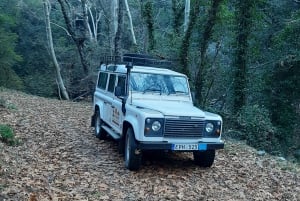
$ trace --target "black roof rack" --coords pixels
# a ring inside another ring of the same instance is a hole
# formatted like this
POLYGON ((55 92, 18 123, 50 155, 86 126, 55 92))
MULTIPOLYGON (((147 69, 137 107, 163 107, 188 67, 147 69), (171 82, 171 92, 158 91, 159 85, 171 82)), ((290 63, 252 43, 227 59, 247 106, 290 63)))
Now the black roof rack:
POLYGON ((131 53, 127 53, 122 56, 106 56, 100 57, 101 63, 105 63, 107 64, 111 63, 118 64, 127 64, 131 61, 132 65, 141 66, 160 67, 167 67, 167 68, 172 66, 172 61, 158 58, 150 55, 140 54, 131 53))

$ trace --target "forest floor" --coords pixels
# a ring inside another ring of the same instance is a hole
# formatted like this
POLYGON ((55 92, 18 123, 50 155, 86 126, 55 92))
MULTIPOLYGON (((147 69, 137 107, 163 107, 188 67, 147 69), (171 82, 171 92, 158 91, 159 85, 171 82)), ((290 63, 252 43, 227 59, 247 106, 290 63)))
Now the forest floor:
POLYGON ((124 168, 123 157, 118 154, 116 142, 109 140, 103 141, 96 138, 90 125, 90 120, 92 113, 91 103, 79 103, 42 98, 8 90, 0 89, 0 99, 5 100, 8 107, 0 107, 0 124, 6 124, 10 125, 21 142, 19 146, 9 146, 0 141, 0 200, 125 200, 279 200, 300 200, 300 174, 299 167, 284 161, 279 161, 276 157, 268 155, 260 156, 256 150, 242 143, 226 140, 225 149, 217 152, 214 165, 210 168, 201 168, 193 164, 191 153, 155 153, 145 156, 141 169, 137 172, 132 172, 124 168))

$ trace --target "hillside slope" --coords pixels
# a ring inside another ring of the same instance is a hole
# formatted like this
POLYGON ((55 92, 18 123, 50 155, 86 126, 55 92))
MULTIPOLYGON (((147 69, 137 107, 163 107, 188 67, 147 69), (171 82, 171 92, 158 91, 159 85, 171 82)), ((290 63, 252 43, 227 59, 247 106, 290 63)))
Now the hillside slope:
POLYGON ((14 109, 0 108, 0 124, 7 124, 12 126, 17 137, 23 142, 17 147, 10 147, 0 141, 0 200, 137 200, 300 200, 300 175, 297 169, 291 170, 289 164, 282 164, 273 157, 269 156, 258 156, 255 150, 240 143, 226 141, 226 148, 217 152, 216 160, 212 168, 207 169, 199 168, 193 163, 191 154, 187 153, 173 154, 175 153, 155 154, 146 156, 140 172, 131 172, 125 169, 123 159, 118 153, 116 143, 110 140, 102 141, 93 136, 93 131, 90 127, 90 120, 92 109, 90 103, 78 103, 42 98, 8 90, 1 90, 0 99, 5 100, 7 105, 14 109))

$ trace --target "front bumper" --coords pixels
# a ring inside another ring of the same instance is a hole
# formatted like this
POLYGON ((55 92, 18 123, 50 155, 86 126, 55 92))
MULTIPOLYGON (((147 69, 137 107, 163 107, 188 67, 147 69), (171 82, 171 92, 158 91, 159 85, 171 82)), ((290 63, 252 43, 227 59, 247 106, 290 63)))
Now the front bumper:
MULTIPOLYGON (((173 150, 173 145, 172 143, 162 142, 139 142, 137 148, 143 150, 173 150)), ((209 142, 200 142, 198 143, 199 147, 203 147, 204 144, 206 148, 206 150, 210 150, 223 149, 224 147, 224 143, 222 142, 215 143, 209 142)), ((185 150, 188 151, 190 150, 185 150)), ((183 151, 185 151, 184 149, 183 151)))

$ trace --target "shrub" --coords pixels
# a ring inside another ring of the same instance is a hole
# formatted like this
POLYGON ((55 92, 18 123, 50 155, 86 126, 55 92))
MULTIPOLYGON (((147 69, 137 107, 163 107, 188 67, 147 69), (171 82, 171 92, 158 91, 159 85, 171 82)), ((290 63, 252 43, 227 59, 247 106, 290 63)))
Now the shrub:
POLYGON ((1 140, 5 143, 9 145, 17 145, 19 143, 18 139, 16 139, 12 129, 10 126, 6 125, 4 125, 0 124, 0 132, 1 140))
POLYGON ((19 76, 10 68, 6 66, 0 66, 0 86, 12 89, 22 90, 24 88, 23 83, 19 76))
POLYGON ((239 133, 239 139, 246 140, 247 144, 254 147, 258 149, 264 150, 275 153, 278 149, 278 142, 276 138, 276 128, 272 125, 269 113, 267 109, 262 106, 256 105, 252 105, 250 106, 244 106, 238 114, 237 118, 237 122, 242 132, 239 133))
POLYGON ((9 103, 9 105, 6 100, 0 97, 0 107, 9 109, 10 110, 17 110, 17 106, 13 104, 9 103))

